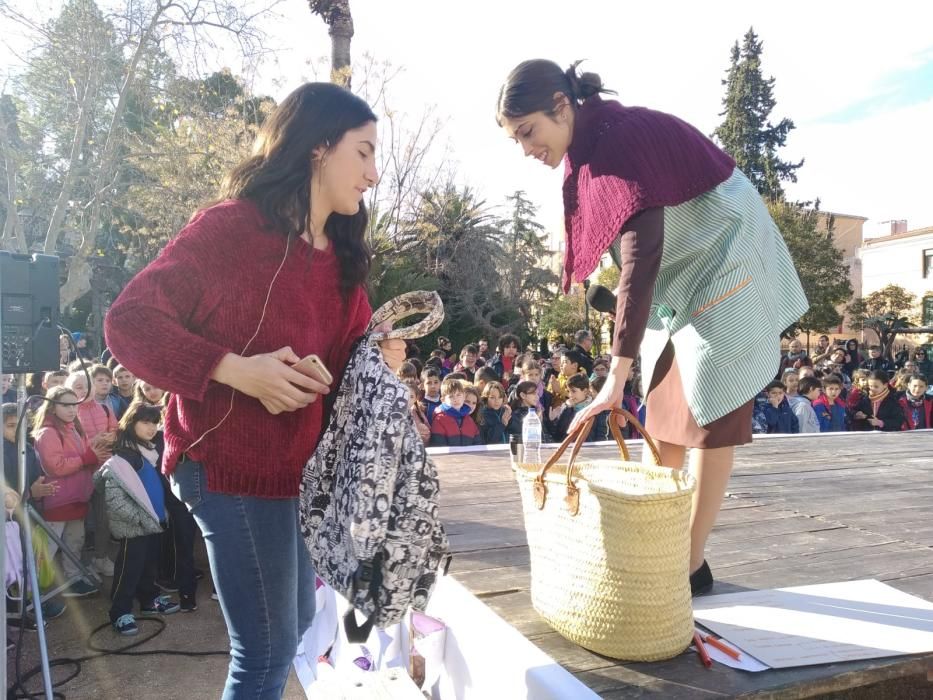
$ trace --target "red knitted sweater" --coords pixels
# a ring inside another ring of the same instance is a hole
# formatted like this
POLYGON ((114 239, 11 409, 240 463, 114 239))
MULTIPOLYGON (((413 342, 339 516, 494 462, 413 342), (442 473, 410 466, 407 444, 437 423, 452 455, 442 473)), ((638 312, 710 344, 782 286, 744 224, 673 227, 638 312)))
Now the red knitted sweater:
MULTIPOLYGON (((226 201, 198 213, 147 268, 133 278, 112 306, 105 321, 106 340, 115 357, 139 377, 172 393, 165 421, 164 473, 171 473, 183 451, 204 465, 210 491, 273 498, 297 497, 303 467, 317 443, 325 418, 325 402, 320 400, 299 411, 270 415, 258 400, 236 393, 232 414, 193 448, 189 446, 221 420, 228 410, 233 389, 209 379, 218 362, 229 352, 239 354, 257 329, 266 294, 285 253, 286 236, 272 228, 251 201, 226 201)), ((339 265, 333 250, 320 251, 300 239, 292 241, 287 259, 272 288, 265 318, 246 355, 262 354, 289 345, 300 358, 315 352, 335 375, 335 392, 354 341, 364 332, 372 314, 364 288, 358 287, 345 303, 339 290, 339 265)))

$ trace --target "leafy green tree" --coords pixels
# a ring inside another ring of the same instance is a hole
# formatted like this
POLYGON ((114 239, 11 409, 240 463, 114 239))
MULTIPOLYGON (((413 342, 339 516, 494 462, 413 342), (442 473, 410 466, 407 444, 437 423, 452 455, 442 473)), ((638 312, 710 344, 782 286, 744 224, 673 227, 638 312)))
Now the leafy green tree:
POLYGON ((776 103, 773 94, 775 78, 764 78, 761 68, 763 45, 751 27, 744 37, 741 49, 737 41, 732 48, 727 78, 721 82, 727 88, 723 101, 723 121, 713 134, 722 146, 735 159, 738 166, 750 179, 763 196, 778 199, 783 196, 781 181, 796 182, 796 171, 805 161, 794 163, 782 160, 777 155, 778 149, 784 146, 788 134, 794 127, 794 122, 786 117, 774 124, 769 120, 776 103))
POLYGON ((126 255, 126 267, 134 273, 155 257, 159 251, 187 222, 198 209, 215 201, 223 176, 247 156, 258 126, 244 118, 239 101, 229 106, 226 111, 204 112, 193 106, 186 110, 187 114, 175 116, 167 125, 155 121, 141 133, 130 138, 124 159, 133 166, 134 177, 128 185, 123 209, 119 212, 120 251, 126 255))
POLYGON ((584 327, 585 314, 584 309, 584 297, 581 288, 575 287, 569 295, 557 294, 554 298, 546 307, 539 321, 539 327, 542 333, 547 335, 547 339, 552 342, 557 341, 569 343, 574 333, 584 327))
POLYGON ((818 201, 813 208, 800 203, 773 200, 768 202, 769 212, 783 235, 810 306, 808 310, 795 325, 794 329, 806 332, 826 332, 838 326, 843 321, 839 309, 852 295, 848 266, 844 262, 842 252, 834 245, 832 216, 825 228, 820 226, 821 215, 818 201))
POLYGON ((596 283, 605 287, 614 293, 619 284, 620 278, 620 269, 613 264, 601 269, 597 274, 597 278, 596 283))
POLYGON ((427 271, 414 252, 414 245, 410 244, 400 249, 391 234, 393 221, 391 215, 376 211, 370 212, 371 221, 369 241, 373 254, 369 280, 370 302, 374 309, 395 297, 406 292, 420 290, 438 290, 441 284, 439 279, 427 271))
POLYGON ((495 336, 518 329, 522 320, 518 310, 505 303, 497 284, 497 271, 503 262, 501 237, 496 218, 484 200, 478 200, 470 187, 458 188, 451 182, 441 188, 424 193, 419 207, 411 216, 407 231, 399 237, 402 249, 410 251, 413 260, 420 260, 421 268, 438 280, 438 290, 445 303, 447 314, 447 334, 455 341, 471 339, 480 334, 495 336))
POLYGON ((125 212, 132 209, 125 200, 128 185, 139 177, 137 166, 127 156, 130 136, 142 133, 150 122, 168 124, 172 116, 154 114, 152 109, 175 73, 169 51, 184 64, 201 57, 205 40, 215 47, 218 32, 234 37, 246 61, 253 61, 262 54, 264 36, 257 22, 270 7, 242 9, 242 4, 229 0, 155 0, 143 3, 123 1, 98 5, 92 0, 68 0, 54 19, 44 21, 13 10, 9 3, 0 3, 0 17, 34 38, 34 50, 26 56, 21 76, 12 85, 24 147, 17 153, 3 146, 4 166, 21 185, 14 200, 8 194, 4 215, 22 217, 26 240, 48 253, 59 253, 65 262, 66 278, 60 294, 63 311, 90 290, 95 270, 113 248, 125 212), (42 229, 39 241, 31 241, 30 232, 42 229))
POLYGON ((542 264, 547 256, 542 228, 535 218, 535 210, 522 191, 506 198, 511 207, 511 216, 505 219, 495 216, 485 201, 479 200, 471 189, 449 184, 423 192, 419 205, 398 222, 396 207, 391 203, 388 211, 373 213, 369 239, 374 255, 370 286, 373 303, 378 304, 400 293, 416 289, 436 289, 444 301, 446 312, 445 325, 440 331, 458 346, 484 335, 494 339, 506 333, 514 333, 523 338, 545 326, 535 316, 536 310, 550 305, 558 278, 542 264))
POLYGON ((10 95, 1 95, 0 100, 0 153, 2 157, 0 161, 0 212, 4 222, 0 239, 0 249, 15 251, 24 254, 28 253, 28 245, 18 213, 19 200, 17 174, 25 150, 22 137, 19 129, 17 105, 10 95))
POLYGON ((846 312, 849 316, 851 327, 856 330, 870 329, 878 336, 884 356, 891 357, 895 339, 900 332, 915 326, 916 317, 915 310, 916 296, 900 286, 891 284, 862 298, 855 299, 846 307, 846 312))

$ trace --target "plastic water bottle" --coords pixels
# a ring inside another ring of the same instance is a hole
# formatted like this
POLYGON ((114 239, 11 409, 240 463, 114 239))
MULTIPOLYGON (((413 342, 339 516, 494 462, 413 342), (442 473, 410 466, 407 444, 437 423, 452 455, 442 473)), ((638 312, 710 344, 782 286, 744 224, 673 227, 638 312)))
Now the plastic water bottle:
POLYGON ((524 452, 523 459, 526 464, 542 464, 541 453, 542 429, 541 422, 535 410, 531 408, 523 421, 522 428, 522 436, 524 448, 524 452))

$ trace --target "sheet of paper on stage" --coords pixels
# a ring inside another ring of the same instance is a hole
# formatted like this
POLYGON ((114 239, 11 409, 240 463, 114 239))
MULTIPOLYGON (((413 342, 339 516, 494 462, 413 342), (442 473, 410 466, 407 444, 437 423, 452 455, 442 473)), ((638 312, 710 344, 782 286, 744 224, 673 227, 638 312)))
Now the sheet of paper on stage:
POLYGON ((875 580, 857 581, 728 594, 695 598, 693 604, 696 620, 733 644, 774 669, 929 652, 933 652, 933 604, 875 580))
MULTIPOLYGON (((707 644, 706 649, 709 656, 712 661, 735 669, 750 672, 760 672, 768 670, 771 668, 753 657, 747 652, 730 643, 729 646, 733 648, 740 653, 739 659, 734 659, 714 646, 707 644)), ((689 646, 691 652, 696 653, 696 646, 689 646)), ((697 630, 705 634, 709 630, 701 630, 697 630)))

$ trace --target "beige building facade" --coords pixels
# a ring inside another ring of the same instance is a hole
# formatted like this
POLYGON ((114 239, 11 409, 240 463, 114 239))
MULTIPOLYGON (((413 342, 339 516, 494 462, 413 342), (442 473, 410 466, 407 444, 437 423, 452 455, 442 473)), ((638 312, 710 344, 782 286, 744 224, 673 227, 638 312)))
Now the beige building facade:
POLYGON ((825 230, 831 216, 833 227, 833 243, 842 251, 844 262, 848 266, 850 282, 853 290, 853 298, 861 296, 861 281, 862 273, 859 253, 864 241, 864 225, 868 218, 860 216, 835 212, 821 212, 820 227, 825 230))
POLYGON ((933 226, 886 235, 865 241, 860 251, 862 293, 866 295, 879 290, 890 284, 895 284, 914 294, 920 303, 920 323, 925 326, 933 326, 933 226))

